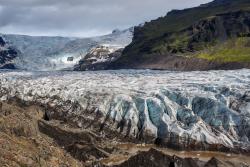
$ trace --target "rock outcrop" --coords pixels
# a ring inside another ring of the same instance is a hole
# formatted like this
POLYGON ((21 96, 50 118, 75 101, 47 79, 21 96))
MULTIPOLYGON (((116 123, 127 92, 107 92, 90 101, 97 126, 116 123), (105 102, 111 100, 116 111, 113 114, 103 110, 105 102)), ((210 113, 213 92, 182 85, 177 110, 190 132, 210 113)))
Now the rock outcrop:
POLYGON ((113 167, 129 167, 133 166, 140 167, 230 167, 247 167, 250 165, 240 162, 232 162, 227 161, 219 160, 216 158, 211 158, 208 162, 200 161, 199 159, 193 158, 183 158, 176 156, 172 156, 165 154, 162 152, 154 149, 150 149, 149 151, 138 152, 137 154, 129 158, 129 159, 122 163, 118 165, 113 165, 113 167))
POLYGON ((199 167, 197 160, 195 160, 191 158, 182 158, 175 156, 170 156, 163 153, 154 149, 150 149, 149 151, 141 152, 137 153, 136 155, 131 157, 126 161, 118 165, 114 165, 113 167, 129 167, 133 166, 140 167, 176 167, 174 166, 183 167, 199 167))
POLYGON ((1 37, 0 38, 0 69, 13 69, 15 68, 13 60, 18 56, 19 52, 15 49, 8 45, 5 40, 1 37))
POLYGON ((106 70, 111 63, 115 61, 121 56, 123 49, 124 48, 118 48, 110 46, 97 46, 99 47, 92 48, 88 54, 82 59, 79 61, 78 65, 75 66, 74 70, 77 71, 85 71, 92 70, 90 71, 101 70, 106 70))

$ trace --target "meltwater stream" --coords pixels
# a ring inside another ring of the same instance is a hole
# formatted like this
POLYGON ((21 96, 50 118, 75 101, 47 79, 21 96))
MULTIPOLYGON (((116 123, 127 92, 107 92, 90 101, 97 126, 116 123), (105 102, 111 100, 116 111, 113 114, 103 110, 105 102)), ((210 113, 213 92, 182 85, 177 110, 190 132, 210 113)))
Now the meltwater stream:
MULTIPOLYGON (((63 107, 59 110, 68 116, 79 116, 84 117, 86 111, 91 110, 102 114, 103 118, 99 120, 100 124, 105 122, 109 118, 114 120, 118 124, 110 125, 109 128, 114 129, 135 138, 140 138, 147 142, 155 141, 157 138, 160 142, 180 148, 200 148, 204 149, 221 148, 250 151, 250 70, 244 69, 243 70, 227 71, 211 71, 181 72, 161 71, 141 70, 137 71, 131 70, 87 72, 37 72, 15 71, 0 71, 0 97, 3 102, 14 97, 26 102, 34 102, 51 106, 59 106, 63 107), (124 128, 120 128, 121 122, 124 128), (76 103, 79 107, 75 107, 76 103)), ((84 120, 77 120, 79 124, 84 124, 84 120)))

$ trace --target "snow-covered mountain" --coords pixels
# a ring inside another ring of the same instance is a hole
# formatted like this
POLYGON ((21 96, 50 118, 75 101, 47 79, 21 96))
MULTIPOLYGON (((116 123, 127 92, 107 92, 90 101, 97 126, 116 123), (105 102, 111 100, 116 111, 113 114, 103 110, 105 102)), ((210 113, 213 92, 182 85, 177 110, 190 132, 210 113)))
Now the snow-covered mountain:
POLYGON ((1 36, 5 38, 8 43, 12 46, 18 49, 22 53, 15 60, 15 66, 20 69, 33 70, 43 70, 41 71, 53 70, 72 69, 91 49, 100 45, 104 45, 113 48, 119 48, 124 47, 129 44, 132 40, 133 34, 133 28, 121 31, 119 30, 115 30, 110 34, 102 36, 89 38, 78 38, 56 37, 39 37, 20 35, 10 35, 2 34, 1 36))

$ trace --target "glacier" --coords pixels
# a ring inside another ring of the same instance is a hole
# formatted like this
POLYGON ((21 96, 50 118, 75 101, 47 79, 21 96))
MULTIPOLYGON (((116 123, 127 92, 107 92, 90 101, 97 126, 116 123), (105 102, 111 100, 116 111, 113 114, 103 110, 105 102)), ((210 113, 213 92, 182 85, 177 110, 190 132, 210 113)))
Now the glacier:
POLYGON ((133 27, 125 30, 118 30, 114 31, 110 34, 101 36, 85 38, 67 37, 57 37, 35 36, 20 35, 4 34, 0 34, 0 37, 2 37, 7 41, 9 45, 19 50, 21 54, 14 60, 15 67, 22 70, 43 71, 68 70, 73 70, 73 67, 93 48, 100 46, 108 46, 110 49, 123 48, 132 42, 133 34, 133 27), (68 61, 68 57, 73 58, 73 61, 68 61))
POLYGON ((99 125, 99 130, 107 129, 113 131, 119 132, 120 135, 130 137, 146 143, 156 143, 181 149, 227 150, 238 150, 250 152, 250 70, 246 69, 231 71, 205 71, 183 72, 142 70, 95 71, 77 72, 56 71, 52 72, 43 72, 11 71, 5 70, 0 71, 0 97, 1 101, 8 101, 14 99, 18 99, 27 104, 42 104, 48 106, 47 114, 51 119, 60 116, 65 120, 74 122, 78 127, 85 128, 91 128, 87 125, 90 119, 99 125))

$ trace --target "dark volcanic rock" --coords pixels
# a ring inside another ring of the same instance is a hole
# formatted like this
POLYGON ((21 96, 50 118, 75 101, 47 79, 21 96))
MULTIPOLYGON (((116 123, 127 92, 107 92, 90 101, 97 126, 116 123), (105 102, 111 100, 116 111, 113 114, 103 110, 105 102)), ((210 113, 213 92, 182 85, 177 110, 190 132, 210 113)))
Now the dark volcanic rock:
POLYGON ((170 156, 163 153, 154 149, 150 149, 149 151, 145 152, 139 152, 137 155, 133 156, 126 161, 122 163, 119 165, 115 165, 112 167, 133 167, 131 166, 140 167, 176 167, 174 166, 183 167, 199 167, 198 164, 198 160, 195 160, 191 158, 183 158, 185 159, 175 156, 170 156))
POLYGON ((0 38, 0 69, 14 69, 15 67, 12 62, 13 62, 14 59, 18 56, 19 52, 15 49, 9 46, 8 45, 1 36, 0 38))
POLYGON ((6 43, 3 39, 4 38, 0 37, 0 46, 3 47, 4 47, 6 43))
POLYGON ((216 158, 211 158, 208 162, 200 161, 199 159, 191 158, 181 158, 177 156, 172 156, 165 154, 162 152, 155 149, 150 149, 149 151, 139 152, 135 155, 129 158, 129 159, 122 163, 118 165, 111 165, 108 167, 249 167, 249 165, 244 163, 235 162, 223 161, 216 158))
POLYGON ((209 43, 217 40, 222 42, 227 40, 231 38, 235 38, 243 36, 250 36, 250 12, 236 11, 238 12, 232 12, 223 14, 219 14, 210 18, 202 20, 186 29, 185 32, 191 35, 191 37, 187 45, 188 50, 194 51, 199 50, 196 45, 200 45, 198 47, 202 44, 205 43, 209 43))
POLYGON ((205 167, 226 167, 229 165, 227 164, 226 164, 219 160, 215 158, 212 158, 211 160, 206 163, 205 167))
POLYGON ((249 167, 249 165, 244 163, 236 163, 225 161, 225 162, 213 157, 213 158, 206 163, 204 167, 249 167))
POLYGON ((68 56, 67 61, 73 61, 74 59, 74 57, 69 57, 68 56))

